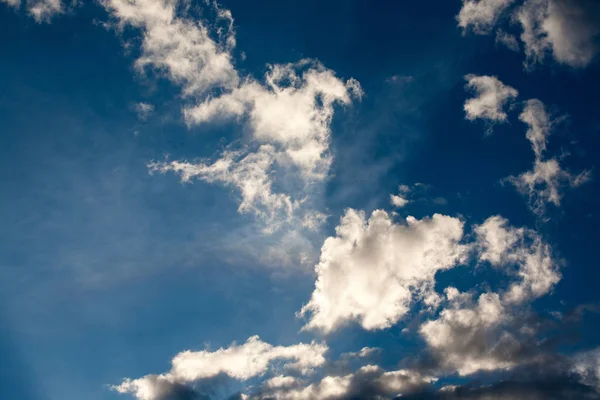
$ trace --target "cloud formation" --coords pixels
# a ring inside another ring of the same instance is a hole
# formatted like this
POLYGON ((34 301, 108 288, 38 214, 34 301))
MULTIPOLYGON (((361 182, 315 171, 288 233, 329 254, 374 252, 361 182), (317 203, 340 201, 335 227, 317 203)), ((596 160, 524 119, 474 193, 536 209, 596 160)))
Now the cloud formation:
POLYGON ((184 351, 173 357, 171 370, 167 373, 158 375, 149 375, 136 379, 126 379, 120 384, 112 387, 116 392, 133 394, 138 400, 162 400, 176 397, 173 392, 193 392, 193 384, 198 381, 217 377, 223 375, 242 381, 265 374, 273 361, 280 360, 286 360, 282 368, 304 374, 309 373, 315 368, 325 364, 324 354, 328 349, 325 344, 314 342, 307 344, 302 343, 290 346, 273 346, 260 340, 259 336, 252 336, 242 345, 233 344, 227 348, 221 348, 213 352, 207 350, 201 351, 184 351))
POLYGON ((6 4, 17 9, 23 5, 27 10, 30 15, 37 23, 47 22, 49 23, 54 16, 65 12, 65 6, 62 0, 0 0, 6 4))
POLYGON ((464 105, 464 110, 466 114, 466 119, 473 121, 477 119, 483 119, 489 126, 486 133, 490 134, 494 124, 507 122, 507 115, 504 109, 508 105, 518 96, 518 92, 513 88, 504 84, 496 76, 481 76, 470 74, 465 76, 467 82, 465 89, 474 93, 474 97, 467 100, 464 105))
POLYGON ((563 169, 556 158, 545 158, 544 153, 546 149, 547 139, 555 123, 548 113, 544 104, 535 98, 527 101, 525 106, 520 116, 520 120, 528 126, 526 137, 530 142, 535 155, 535 159, 533 169, 516 176, 507 177, 504 181, 512 184, 519 192, 528 197, 530 209, 538 215, 543 215, 548 204, 560 206, 564 190, 577 187, 588 181, 592 174, 588 171, 584 171, 578 174, 573 174, 563 169))
POLYGON ((515 0, 463 0, 462 6, 457 18, 459 27, 465 30, 472 30, 478 34, 484 34, 489 32, 494 26, 502 15, 515 0))
MULTIPOLYGON (((513 0, 463 0, 463 5, 457 17, 459 26, 465 31, 472 31, 477 34, 490 34, 495 31, 497 40, 513 50, 518 50, 519 45, 514 36, 505 31, 503 16, 508 13, 510 17, 505 19, 511 21, 520 28, 519 37, 522 43, 526 59, 525 64, 527 68, 542 63, 548 58, 553 58, 556 62, 577 68, 585 67, 590 64, 598 53, 598 43, 600 32, 600 5, 595 0, 526 0, 517 2, 513 0)), ((513 25, 509 24, 506 29, 510 29, 513 25)))
POLYGON ((264 226, 264 232, 274 232, 283 225, 295 221, 294 225, 313 230, 324 220, 323 213, 312 208, 311 197, 321 187, 317 185, 327 179, 332 158, 330 151, 330 126, 336 104, 349 105, 353 99, 362 97, 362 90, 356 79, 342 80, 317 61, 305 59, 293 64, 270 65, 262 83, 250 76, 241 78, 232 61, 232 52, 236 43, 231 13, 212 3, 217 19, 214 25, 185 18, 184 4, 177 1, 143 0, 132 2, 125 0, 102 0, 102 4, 111 14, 119 27, 132 26, 143 31, 142 54, 135 64, 140 72, 150 68, 163 74, 182 88, 183 95, 195 100, 192 105, 184 105, 184 118, 190 126, 231 119, 247 127, 248 136, 242 145, 231 146, 214 160, 153 162, 149 164, 150 171, 166 172, 171 171, 180 174, 182 181, 188 182, 193 178, 237 188, 241 195, 239 212, 252 212, 264 226), (287 178, 277 182, 277 177, 283 175, 287 178))
POLYGON ((348 209, 336 229, 336 236, 327 238, 322 246, 320 262, 316 267, 317 280, 311 299, 301 310, 301 315, 310 316, 305 329, 315 329, 328 333, 351 321, 357 321, 364 329, 373 330, 386 328, 398 322, 408 311, 414 299, 427 297, 431 293, 436 272, 451 268, 464 260, 467 248, 460 243, 463 236, 463 222, 456 218, 438 214, 419 220, 410 216, 402 223, 395 223, 387 212, 378 209, 367 219, 364 212, 348 209))

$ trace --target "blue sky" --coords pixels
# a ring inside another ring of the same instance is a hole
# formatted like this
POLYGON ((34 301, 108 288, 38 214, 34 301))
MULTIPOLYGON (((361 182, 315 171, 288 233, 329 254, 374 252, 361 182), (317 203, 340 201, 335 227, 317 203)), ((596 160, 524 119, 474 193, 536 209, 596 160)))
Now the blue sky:
POLYGON ((600 359, 597 248, 600 141, 600 63, 600 9, 594 0, 467 0, 423 2, 303 1, 97 0, 0 0, 0 164, 0 237, 0 398, 29 400, 112 399, 171 400, 194 399, 372 399, 595 398, 600 397, 600 359))

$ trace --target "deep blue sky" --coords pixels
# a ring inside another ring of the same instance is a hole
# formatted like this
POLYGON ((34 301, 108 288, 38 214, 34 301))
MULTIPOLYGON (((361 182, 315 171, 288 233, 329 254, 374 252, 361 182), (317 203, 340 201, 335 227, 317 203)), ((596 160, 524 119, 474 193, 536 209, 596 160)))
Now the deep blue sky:
MULTIPOLYGON (((38 23, 24 12, 0 4, 0 334, 0 398, 26 400, 116 399, 124 397, 106 388, 124 379, 168 370, 171 357, 185 349, 197 349, 209 343, 212 350, 257 334, 268 343, 286 345, 323 337, 310 332, 298 332, 305 322, 294 315, 309 299, 315 282, 312 266, 262 265, 260 258, 223 246, 229 232, 251 239, 258 235, 252 215, 239 215, 235 190, 199 181, 183 185, 173 174, 149 174, 146 164, 153 160, 211 157, 240 134, 235 124, 188 127, 182 119, 179 87, 165 79, 142 76, 132 68, 140 46, 123 49, 129 30, 122 35, 101 25, 109 18, 102 7, 90 1, 52 19, 51 23, 38 23), (132 107, 141 100, 156 106, 148 120, 140 120, 132 107)), ((529 72, 523 68, 523 55, 494 44, 493 36, 463 35, 455 20, 462 2, 322 1, 221 1, 221 5, 233 13, 236 29, 235 68, 260 78, 267 65, 314 57, 341 77, 358 79, 366 95, 350 108, 337 107, 331 129, 331 147, 334 158, 322 203, 330 218, 313 239, 317 250, 334 229, 346 208, 391 210, 389 196, 401 184, 429 184, 422 201, 414 201, 400 212, 420 218, 436 212, 463 218, 468 225, 481 223, 490 215, 500 214, 516 225, 536 229, 564 262, 563 278, 549 295, 533 303, 538 312, 563 311, 599 300, 597 251, 600 189, 596 166, 600 156, 600 63, 577 69, 548 61, 529 72), (499 180, 529 170, 534 158, 517 110, 510 112, 508 123, 495 126, 492 136, 484 136, 484 123, 465 121, 463 106, 466 98, 464 74, 493 75, 519 91, 519 101, 535 97, 543 101, 555 114, 568 116, 552 133, 548 153, 570 152, 563 165, 572 171, 592 170, 592 181, 566 193, 560 208, 550 207, 544 221, 529 210, 523 196, 499 180), (392 76, 413 78, 393 82, 392 76)), ((369 332, 354 325, 326 337, 334 355, 372 345, 385 349, 380 365, 391 368, 422 345, 417 337, 399 334, 402 329, 419 319, 413 314, 388 330, 369 332)), ((463 267, 437 275, 439 288, 454 285, 465 290, 479 282, 486 273, 463 267)), ((594 348, 600 344, 596 334, 600 318, 590 313, 576 329, 581 338, 565 350, 594 348)))

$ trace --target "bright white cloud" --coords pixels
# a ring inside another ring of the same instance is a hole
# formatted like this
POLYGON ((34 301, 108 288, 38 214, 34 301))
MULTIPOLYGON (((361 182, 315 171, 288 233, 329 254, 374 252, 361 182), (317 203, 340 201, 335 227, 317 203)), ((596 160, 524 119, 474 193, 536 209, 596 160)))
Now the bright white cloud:
POLYGON ((510 369, 514 364, 513 360, 499 358, 492 349, 483 349, 481 344, 485 343, 486 337, 506 320, 506 311, 498 295, 494 293, 486 293, 481 295, 475 304, 463 305, 459 302, 453 302, 451 307, 443 310, 438 319, 426 322, 420 327, 419 332, 431 349, 442 357, 442 363, 443 367, 458 371, 459 375, 468 375, 481 370, 510 369))
POLYGON ((457 17, 459 27, 465 30, 471 29, 476 33, 481 34, 488 33, 494 26, 498 20, 507 9, 515 0, 463 0, 462 7, 457 17))
POLYGON ((394 324, 408 311, 414 297, 423 296, 431 291, 437 271, 451 268, 463 260, 467 248, 460 244, 463 234, 463 223, 458 219, 438 214, 421 220, 408 216, 404 224, 394 223, 386 211, 376 210, 367 221, 364 212, 348 209, 336 230, 337 236, 326 239, 321 250, 321 259, 316 267, 317 279, 315 289, 309 302, 302 308, 301 315, 310 315, 310 319, 305 328, 331 332, 348 321, 357 321, 366 329, 370 330, 386 328, 394 324))
MULTIPOLYGON (((496 76, 479 76, 471 74, 465 76, 467 83, 465 87, 467 91, 472 91, 476 97, 468 99, 463 106, 468 120, 482 119, 491 125, 506 122, 507 116, 504 108, 518 96, 518 92, 513 88, 504 84, 496 76)), ((491 128, 486 132, 491 134, 491 128)))
POLYGON ((509 177, 504 180, 514 185, 519 192, 528 197, 530 207, 537 215, 544 215, 547 203, 559 207, 565 189, 578 187, 589 180, 591 175, 589 171, 584 171, 579 174, 575 175, 563 169, 555 158, 544 159, 544 153, 546 149, 547 139, 554 124, 542 102, 536 99, 527 100, 526 106, 520 116, 520 120, 529 126, 526 135, 535 154, 535 160, 533 170, 524 172, 518 176, 509 177))
POLYGON ((511 227, 506 219, 499 216, 489 217, 483 224, 474 227, 479 251, 479 260, 488 262, 497 268, 503 268, 521 279, 513 282, 503 296, 503 301, 510 303, 521 303, 527 300, 540 297, 548 293, 561 278, 557 262, 553 259, 550 246, 544 242, 537 232, 528 229, 511 227), (508 269, 516 265, 516 270, 508 269))
POLYGON ((515 17, 520 23, 523 30, 521 38, 525 46, 525 52, 529 64, 541 62, 550 54, 559 62, 574 67, 584 67, 588 65, 598 52, 597 38, 600 33, 600 8, 597 2, 585 0, 527 0, 517 12, 515 17))
POLYGON ((219 36, 219 41, 213 40, 207 26, 201 22, 193 21, 178 16, 178 9, 181 5, 178 0, 138 0, 134 2, 127 0, 100 0, 101 3, 116 20, 120 27, 131 26, 143 31, 142 54, 136 62, 136 66, 141 72, 150 67, 165 74, 173 81, 182 86, 184 95, 199 95, 214 87, 235 88, 239 80, 237 72, 232 64, 230 51, 235 44, 234 32, 230 29, 232 25, 231 13, 217 8, 217 15, 226 25, 219 36))
POLYGON ((508 274, 513 280, 505 289, 497 293, 491 292, 483 293, 474 302, 472 293, 461 293, 454 287, 445 288, 446 306, 440 313, 437 319, 428 321, 420 327, 419 332, 437 359, 443 371, 449 372, 456 371, 461 375, 469 375, 479 371, 507 370, 524 362, 534 361, 534 354, 526 347, 536 342, 535 331, 524 322, 516 319, 516 310, 528 302, 547 294, 559 281, 561 277, 557 263, 552 256, 550 246, 544 243, 537 232, 523 228, 516 228, 509 225, 507 220, 499 216, 489 217, 483 224, 474 227, 475 239, 475 252, 479 262, 488 262, 494 267, 508 274))
POLYGON ((258 336, 252 336, 242 345, 233 344, 227 348, 221 348, 213 352, 207 350, 203 351, 184 351, 173 358, 171 371, 165 374, 157 375, 148 375, 138 379, 126 379, 119 385, 112 388, 120 393, 130 393, 140 400, 161 400, 166 393, 172 393, 175 389, 202 379, 213 378, 221 374, 243 381, 266 373, 271 363, 276 360, 287 360, 283 367, 303 373, 309 373, 315 368, 321 366, 325 363, 324 353, 328 350, 326 345, 314 342, 310 344, 300 344, 289 346, 273 346, 260 340, 258 336))
POLYGON ((333 116, 335 103, 349 105, 353 95, 360 97, 362 92, 357 82, 352 79, 345 82, 336 77, 332 71, 325 68, 319 63, 311 60, 303 60, 295 64, 269 66, 264 85, 250 79, 231 92, 205 101, 196 106, 185 111, 187 121, 194 124, 203 123, 211 120, 235 117, 246 119, 251 129, 253 139, 263 143, 268 143, 278 147, 286 159, 282 160, 301 170, 304 176, 311 178, 323 178, 328 171, 331 158, 328 153, 330 138, 330 124, 333 116))
MULTIPOLYGON (((189 162, 184 160, 149 164, 150 171, 175 172, 180 174, 183 181, 189 181, 194 177, 207 182, 216 182, 236 188, 241 192, 239 211, 254 213, 265 226, 264 231, 273 232, 284 224, 294 222, 308 230, 317 230, 325 219, 325 215, 312 207, 311 197, 321 188, 316 183, 322 183, 328 175, 332 157, 330 153, 330 126, 336 104, 349 105, 353 97, 362 97, 360 85, 353 79, 343 81, 317 61, 303 60, 294 64, 270 65, 262 84, 251 77, 241 78, 232 63, 231 52, 236 43, 231 13, 210 2, 217 15, 217 21, 211 25, 186 19, 184 3, 174 0, 100 0, 120 27, 133 26, 143 31, 142 54, 135 64, 141 72, 150 67, 165 74, 168 78, 181 86, 184 94, 203 100, 192 106, 186 106, 184 110, 186 121, 191 125, 233 118, 247 125, 250 134, 246 145, 234 150, 230 148, 214 161, 189 162)), ((148 109, 139 109, 145 114, 148 109)))
POLYGON ((410 201, 404 198, 399 195, 395 195, 391 194, 390 197, 390 203, 396 207, 401 208, 408 204, 409 202, 410 201))

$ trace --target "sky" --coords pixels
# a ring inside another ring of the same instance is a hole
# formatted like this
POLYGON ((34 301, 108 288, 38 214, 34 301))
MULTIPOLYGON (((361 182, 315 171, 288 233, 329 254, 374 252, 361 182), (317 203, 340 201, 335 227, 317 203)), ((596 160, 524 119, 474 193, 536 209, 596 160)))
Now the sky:
POLYGON ((508 399, 600 399, 600 305, 598 264, 600 121, 600 4, 594 0, 441 0, 437 1, 295 0, 0 0, 0 399, 29 400, 177 400, 508 399))

